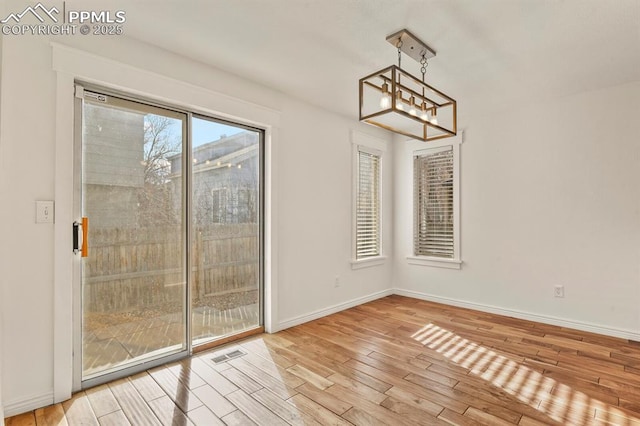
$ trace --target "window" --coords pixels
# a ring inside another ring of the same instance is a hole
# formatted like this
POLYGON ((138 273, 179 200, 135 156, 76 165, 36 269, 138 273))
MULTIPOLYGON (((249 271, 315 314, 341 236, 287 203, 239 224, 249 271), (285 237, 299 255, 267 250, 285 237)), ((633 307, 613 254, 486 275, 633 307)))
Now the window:
POLYGON ((377 141, 365 135, 354 133, 354 231, 353 268, 377 265, 383 263, 382 248, 381 183, 382 169, 382 157, 385 145, 383 141, 377 141))
POLYGON ((227 211, 226 209, 228 196, 228 192, 226 188, 220 189, 212 189, 212 223, 227 223, 226 216, 227 211))
POLYGON ((414 254, 417 255, 450 258, 454 258, 453 225, 453 150, 451 146, 439 149, 434 149, 432 153, 419 155, 414 158, 414 218, 415 222, 414 233, 414 254))
POLYGON ((414 257, 409 257, 410 263, 459 269, 461 263, 459 259, 458 198, 458 143, 449 143, 433 148, 414 152, 413 164, 414 184, 414 227, 413 250, 414 257))
POLYGON ((380 155, 367 151, 360 147, 358 150, 358 170, 356 204, 356 258, 357 260, 380 255, 380 155))

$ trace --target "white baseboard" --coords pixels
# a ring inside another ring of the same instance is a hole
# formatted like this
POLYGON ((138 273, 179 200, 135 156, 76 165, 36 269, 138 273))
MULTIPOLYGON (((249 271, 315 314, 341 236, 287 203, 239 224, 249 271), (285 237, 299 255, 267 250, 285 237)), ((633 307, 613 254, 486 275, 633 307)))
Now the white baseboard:
POLYGON ((307 314, 284 320, 279 322, 277 329, 273 332, 279 331, 317 319, 321 318, 334 313, 353 307, 387 296, 394 294, 393 289, 389 289, 381 291, 365 296, 361 297, 312 312, 307 314))
POLYGON ((54 404, 54 395, 52 391, 41 394, 34 395, 15 401, 3 401, 4 407, 4 417, 10 417, 40 408, 54 404))
POLYGON ((460 307, 511 317, 574 329, 614 337, 637 341, 640 341, 640 333, 625 329, 613 328, 590 323, 543 315, 488 305, 470 302, 449 298, 437 296, 415 291, 395 288, 393 294, 460 307))

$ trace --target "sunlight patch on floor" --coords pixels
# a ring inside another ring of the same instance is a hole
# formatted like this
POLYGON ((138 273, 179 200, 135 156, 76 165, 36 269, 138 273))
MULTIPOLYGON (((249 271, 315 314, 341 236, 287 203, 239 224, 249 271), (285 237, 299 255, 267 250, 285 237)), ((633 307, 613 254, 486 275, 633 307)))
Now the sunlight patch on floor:
POLYGON ((472 374, 485 380, 526 404, 545 414, 554 420, 562 423, 583 424, 596 421, 620 425, 640 425, 640 418, 634 416, 590 396, 554 379, 545 376, 539 372, 520 364, 525 358, 514 354, 502 354, 473 342, 434 324, 428 324, 411 336, 416 340, 467 370, 472 374))

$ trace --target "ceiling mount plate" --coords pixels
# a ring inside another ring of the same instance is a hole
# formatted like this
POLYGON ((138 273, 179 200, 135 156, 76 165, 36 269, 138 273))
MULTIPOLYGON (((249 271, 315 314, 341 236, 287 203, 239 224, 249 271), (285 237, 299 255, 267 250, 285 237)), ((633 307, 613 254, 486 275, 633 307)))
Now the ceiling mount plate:
POLYGON ((385 39, 397 49, 399 41, 403 42, 400 48, 401 51, 418 62, 422 59, 423 55, 427 60, 436 56, 436 52, 414 35, 407 30, 404 29, 390 35, 385 39))

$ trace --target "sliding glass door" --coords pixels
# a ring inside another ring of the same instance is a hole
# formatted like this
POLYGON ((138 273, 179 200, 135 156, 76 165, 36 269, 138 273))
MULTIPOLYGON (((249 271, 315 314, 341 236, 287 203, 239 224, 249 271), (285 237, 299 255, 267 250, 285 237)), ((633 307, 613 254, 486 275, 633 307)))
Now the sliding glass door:
POLYGON ((186 221, 184 187, 172 179, 171 159, 184 151, 187 138, 187 114, 101 94, 85 91, 82 115, 82 216, 88 218, 84 231, 88 244, 82 266, 82 376, 84 380, 174 353, 187 351, 186 242, 186 221))
POLYGON ((82 355, 75 365, 83 387, 190 354, 193 347, 261 328, 262 316, 262 131, 97 91, 86 90, 78 86, 77 124, 77 186, 78 222, 75 226, 80 275, 77 293, 80 342, 75 349, 82 355))
POLYGON ((192 248, 192 327, 193 345, 199 345, 223 337, 253 329, 261 325, 260 303, 261 295, 261 182, 262 168, 261 155, 262 131, 203 117, 192 117, 192 181, 191 190, 193 235, 192 248))

